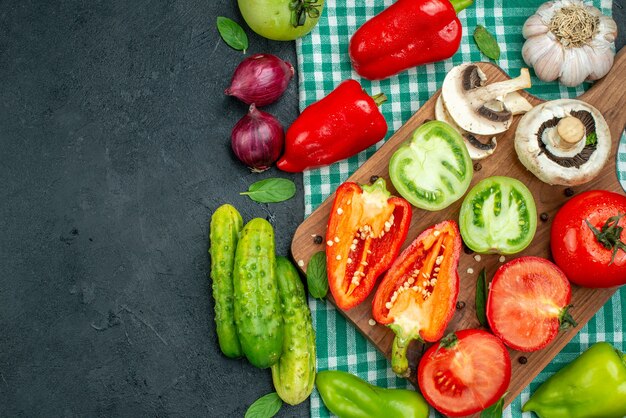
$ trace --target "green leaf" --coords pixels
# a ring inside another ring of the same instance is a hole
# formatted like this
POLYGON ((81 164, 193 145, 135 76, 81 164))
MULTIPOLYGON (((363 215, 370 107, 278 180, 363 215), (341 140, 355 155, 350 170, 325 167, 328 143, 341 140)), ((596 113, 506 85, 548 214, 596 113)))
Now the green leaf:
POLYGON ((488 329, 489 327, 488 322, 486 316, 486 303, 488 295, 488 288, 486 278, 486 273, 484 267, 479 274, 477 279, 476 288, 475 303, 476 313, 479 323, 484 327, 488 329))
POLYGON ((296 192, 296 187, 294 182, 288 179, 280 178, 270 178, 253 183, 250 187, 248 191, 240 193, 240 195, 247 195, 254 201, 262 203, 275 203, 285 201, 293 197, 296 192))
POLYGON ((502 418, 502 412, 504 404, 504 400, 506 392, 498 401, 486 409, 481 412, 480 418, 502 418))
POLYGON ((310 295, 315 298, 322 299, 327 295, 329 289, 326 265, 326 256, 324 251, 320 251, 312 256, 308 264, 306 273, 307 279, 307 284, 310 295))
POLYGON ((244 418, 270 418, 277 414, 281 408, 283 403, 282 401, 276 392, 272 392, 259 398, 249 407, 244 416, 244 418))
POLYGON ((596 145, 597 143, 597 135, 594 131, 586 136, 586 141, 585 145, 596 145))
POLYGON ((245 53, 248 47, 248 38, 242 27, 237 23, 231 19, 221 16, 217 16, 217 27, 220 34, 225 43, 234 49, 243 51, 245 53))
POLYGON ((500 48, 494 36, 482 25, 478 25, 474 32, 474 39, 480 51, 486 56, 494 60, 498 60, 500 56, 500 48))

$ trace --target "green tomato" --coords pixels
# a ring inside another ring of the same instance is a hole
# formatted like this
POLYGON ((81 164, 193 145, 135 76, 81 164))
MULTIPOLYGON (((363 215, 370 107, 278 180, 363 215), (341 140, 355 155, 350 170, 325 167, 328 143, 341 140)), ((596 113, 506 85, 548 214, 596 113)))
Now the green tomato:
POLYGON ((324 0, 238 0, 239 9, 244 19, 251 29, 258 34, 271 40, 288 41, 300 38, 309 33, 316 25, 323 10, 324 0))
POLYGON ((484 179, 475 185, 466 196, 462 204, 459 218, 460 230, 463 240, 469 248, 476 252, 485 253, 513 254, 521 251, 528 246, 534 237, 537 225, 537 213, 535 203, 531 192, 523 183, 513 178, 501 176, 495 176, 484 179))
POLYGON ((463 140, 459 133, 448 124, 438 121, 430 121, 422 125, 414 131, 411 139, 407 141, 392 155, 389 165, 389 175, 394 186, 401 195, 416 207, 431 211, 437 211, 445 208, 463 196, 469 186, 473 173, 473 165, 463 140))

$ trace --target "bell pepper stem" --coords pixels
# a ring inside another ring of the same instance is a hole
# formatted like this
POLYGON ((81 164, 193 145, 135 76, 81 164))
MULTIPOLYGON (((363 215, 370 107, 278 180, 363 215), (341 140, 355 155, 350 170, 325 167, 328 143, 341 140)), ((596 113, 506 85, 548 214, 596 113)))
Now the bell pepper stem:
POLYGON ((617 354, 621 359, 621 360, 625 367, 626 367, 626 352, 622 352, 616 349, 617 350, 615 350, 617 354))
POLYGON ((409 338, 405 339, 396 335, 394 338, 392 348, 392 369, 398 376, 403 377, 408 377, 410 374, 409 366, 407 356, 407 350, 413 338, 409 338))
POLYGON ((450 2, 453 6, 457 14, 461 11, 470 6, 473 4, 473 0, 450 0, 450 2))
POLYGON ((377 107, 379 107, 388 100, 387 96, 383 93, 382 92, 375 95, 370 96, 374 101, 377 107))

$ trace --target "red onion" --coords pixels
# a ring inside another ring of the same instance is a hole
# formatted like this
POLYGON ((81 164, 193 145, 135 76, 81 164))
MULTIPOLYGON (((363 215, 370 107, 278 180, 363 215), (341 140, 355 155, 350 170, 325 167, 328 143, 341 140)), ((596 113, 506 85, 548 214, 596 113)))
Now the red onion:
POLYGON ((231 138, 231 143, 233 151, 239 160, 256 172, 260 172, 268 169, 279 157, 282 151, 284 140, 284 133, 282 125, 275 117, 268 113, 259 110, 252 103, 247 114, 237 122, 232 131, 231 138))
POLYGON ((225 94, 237 97, 245 103, 250 104, 254 103, 258 106, 264 106, 275 102, 284 92, 294 74, 294 68, 290 63, 270 54, 255 54, 243 60, 236 69, 232 78, 230 87, 225 90, 225 94))

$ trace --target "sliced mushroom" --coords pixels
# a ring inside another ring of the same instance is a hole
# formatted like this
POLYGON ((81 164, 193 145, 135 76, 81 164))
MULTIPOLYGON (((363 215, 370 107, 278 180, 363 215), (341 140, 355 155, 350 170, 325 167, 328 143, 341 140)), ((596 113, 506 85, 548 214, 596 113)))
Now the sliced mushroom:
POLYGON ((504 98, 504 106, 510 110, 513 115, 518 115, 523 114, 529 111, 533 108, 533 105, 519 93, 516 91, 507 94, 504 98))
POLYGON ((442 97, 440 94, 436 101, 435 112, 435 118, 439 121, 446 122, 459 132, 463 138, 471 159, 474 160, 484 159, 490 155, 495 151, 497 144, 495 137, 490 138, 486 143, 480 140, 474 135, 460 128, 450 116, 443 102, 442 97))
POLYGON ((569 99, 563 99, 546 102, 537 106, 523 116, 518 125, 515 137, 515 147, 518 157, 524 166, 541 180, 549 184, 571 186, 586 183, 597 176, 608 159, 612 143, 609 128, 603 116, 596 108, 582 101, 569 99))
MULTIPOLYGON (((493 135, 506 131, 511 124, 513 113, 511 109, 506 106, 505 97, 511 93, 532 86, 528 69, 523 68, 519 77, 505 81, 484 85, 486 79, 485 75, 476 64, 463 64, 454 68, 447 74, 442 87, 442 96, 445 107, 458 126, 467 131, 479 135, 493 135)), ((511 102, 521 107, 527 106, 520 102, 518 98, 514 96, 511 102)), ((521 111, 519 107, 515 109, 521 111)))

